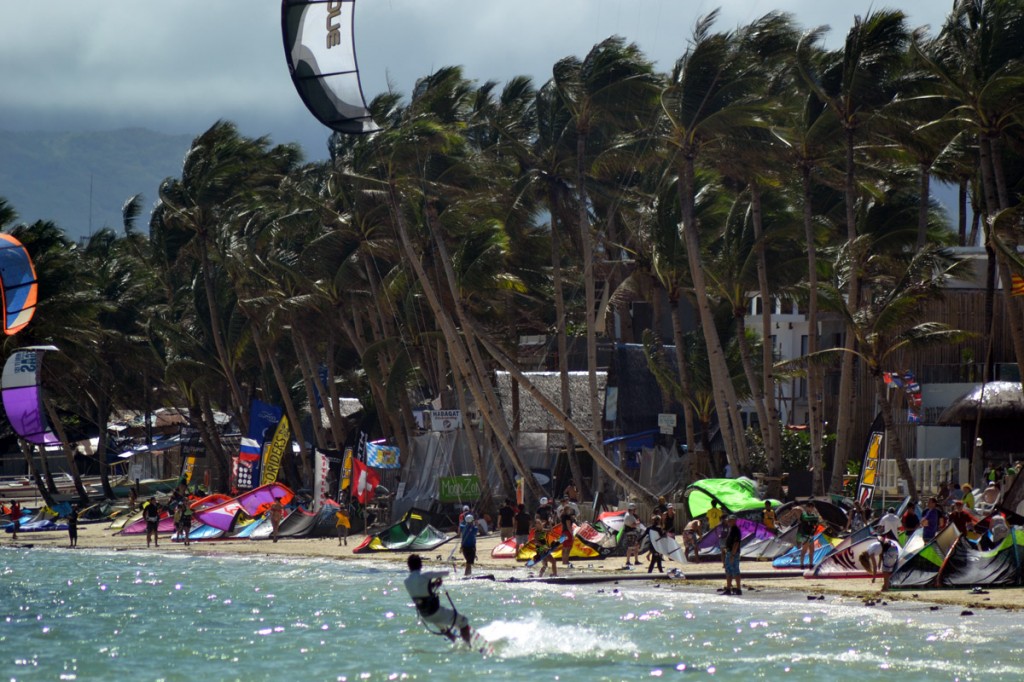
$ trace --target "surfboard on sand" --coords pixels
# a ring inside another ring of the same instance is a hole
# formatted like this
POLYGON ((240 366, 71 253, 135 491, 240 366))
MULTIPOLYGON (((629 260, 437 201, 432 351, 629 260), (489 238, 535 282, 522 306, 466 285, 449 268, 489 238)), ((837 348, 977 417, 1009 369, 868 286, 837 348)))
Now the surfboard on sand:
POLYGON ((651 544, 654 550, 671 560, 680 563, 685 563, 685 558, 681 548, 674 538, 663 534, 655 530, 650 530, 651 544))

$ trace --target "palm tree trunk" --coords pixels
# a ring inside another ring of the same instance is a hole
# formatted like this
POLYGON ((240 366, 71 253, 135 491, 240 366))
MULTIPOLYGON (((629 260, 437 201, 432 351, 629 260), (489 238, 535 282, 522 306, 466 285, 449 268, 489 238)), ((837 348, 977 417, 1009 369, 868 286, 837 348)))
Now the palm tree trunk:
MULTIPOLYGON (((807 354, 812 356, 818 352, 818 280, 816 246, 816 236, 814 227, 811 196, 812 189, 811 176, 811 166, 804 164, 802 168, 803 206, 803 217, 808 263, 809 298, 808 303, 808 345, 807 354)), ((813 474, 812 490, 815 496, 824 495, 824 461, 822 449, 823 432, 822 398, 824 393, 822 370, 813 363, 809 363, 807 372, 808 425, 809 429, 811 453, 810 464, 813 474)))
POLYGON ((584 278, 586 313, 586 334, 588 377, 588 391, 590 403, 592 437, 595 442, 601 442, 601 431, 602 415, 598 404, 596 327, 598 311, 596 297, 596 284, 594 278, 594 253, 587 207, 587 195, 585 185, 584 158, 587 137, 584 131, 578 131, 577 140, 576 172, 580 239, 584 269, 584 278))
MULTIPOLYGON (((834 492, 841 492, 843 488, 842 481, 850 455, 854 430, 855 408, 855 389, 854 372, 856 360, 856 343, 853 330, 847 329, 843 346, 850 352, 842 353, 838 395, 837 434, 830 489, 834 492)), ((846 133, 846 169, 844 191, 847 242, 852 263, 847 293, 847 306, 852 316, 859 310, 860 294, 859 257, 855 243, 857 238, 855 169, 854 148, 855 128, 848 127, 846 133)))
POLYGON ((501 350, 478 332, 478 339, 487 351, 545 410, 559 421, 584 447, 604 473, 634 497, 654 501, 656 496, 627 475, 605 456, 598 444, 592 442, 588 436, 571 420, 541 391, 529 380, 501 350))
MULTIPOLYGON (((40 495, 46 505, 51 508, 56 504, 53 495, 56 494, 56 489, 52 490, 48 487, 44 476, 39 473, 34 464, 32 452, 34 446, 19 438, 18 443, 26 463, 27 472, 30 478, 35 484, 40 495)), ((41 454, 45 459, 45 450, 41 454)), ((49 481, 52 486, 52 476, 49 481)))
POLYGON ((894 427, 893 405, 888 396, 887 388, 880 372, 873 377, 875 386, 876 396, 880 406, 886 431, 886 436, 889 440, 888 454, 896 460, 901 477, 906 480, 908 488, 908 494, 913 500, 917 500, 917 491, 916 482, 903 449, 902 442, 898 432, 894 427))
MULTIPOLYGON (((491 488, 489 484, 489 472, 485 466, 480 443, 474 425, 464 423, 464 429, 468 442, 472 462, 480 483, 481 489, 480 509, 496 509, 494 502, 491 488)), ((453 376, 454 389, 458 400, 459 408, 463 415, 468 415, 468 405, 465 398, 464 378, 456 367, 453 376)), ((504 491, 514 490, 514 484, 509 480, 501 480, 504 491)), ((507 475, 504 469, 499 467, 499 476, 507 475)))
POLYGON ((262 355, 270 366, 287 415, 293 431, 293 436, 299 447, 297 459, 300 482, 304 487, 310 483, 307 467, 308 456, 306 447, 301 435, 301 423, 298 412, 290 395, 290 388, 283 374, 276 356, 271 349, 264 345, 262 334, 256 321, 252 320, 250 327, 254 345, 262 349, 262 355))
POLYGON ((679 300, 670 297, 672 329, 678 373, 682 396, 685 435, 690 463, 690 471, 691 481, 696 480, 705 473, 707 452, 702 447, 703 443, 697 441, 695 427, 695 418, 692 402, 692 389, 690 385, 689 369, 685 351, 682 317, 679 308, 679 300))
MULTIPOLYGON (((556 338, 560 384, 560 401, 563 412, 571 418, 572 412, 572 398, 569 381, 568 348, 566 329, 566 312, 561 267, 562 254, 555 212, 552 208, 550 216, 552 279, 556 318, 556 338)), ((575 443, 571 435, 565 433, 565 446, 573 482, 579 491, 582 499, 586 499, 587 488, 583 479, 580 463, 575 451, 575 443)), ((549 205, 553 208, 558 200, 552 188, 549 192, 549 205)))
POLYGON ((242 394, 225 346, 223 330, 218 314, 220 307, 217 302, 206 237, 205 228, 202 232, 203 237, 200 246, 202 278, 209 312, 210 330, 214 341, 219 363, 229 386, 233 404, 232 408, 243 433, 248 431, 248 414, 242 399, 242 394))
MULTIPOLYGON (((406 227, 394 184, 388 184, 388 201, 403 250, 419 282, 425 297, 448 344, 449 353, 467 381, 470 391, 481 410, 481 415, 494 430, 505 453, 524 480, 529 491, 538 498, 543 496, 543 492, 532 473, 519 456, 512 442, 503 414, 492 409, 476 374, 463 337, 459 334, 449 313, 444 309, 431 281, 419 257, 406 227)), ((439 258, 443 264, 450 266, 443 255, 439 258)), ((450 281, 448 286, 454 288, 450 281)))
POLYGON ((679 167, 680 178, 678 189, 682 218, 681 228, 694 288, 694 295, 706 344, 711 374, 713 397, 721 431, 725 445, 727 459, 735 472, 746 471, 747 462, 741 459, 738 441, 741 424, 733 421, 733 410, 727 392, 727 384, 731 387, 731 378, 727 367, 724 350, 719 337, 710 305, 708 289, 704 275, 704 266, 700 250, 699 236, 694 213, 694 158, 692 154, 686 154, 679 167))
POLYGON ((765 443, 767 451, 768 479, 768 497, 782 498, 782 457, 781 448, 780 417, 775 395, 774 359, 774 350, 771 338, 773 308, 769 289, 767 261, 767 247, 763 230, 763 216, 761 196, 761 189, 755 181, 751 186, 752 200, 752 218, 757 246, 757 271, 762 307, 762 377, 764 404, 767 420, 766 428, 767 436, 765 443))
POLYGON ((81 503, 84 507, 89 504, 89 496, 83 485, 77 465, 74 458, 74 453, 68 441, 63 425, 60 420, 50 398, 43 398, 42 401, 50 420, 53 428, 60 441, 62 450, 66 459, 69 474, 72 478, 75 489, 81 503))
POLYGON ((916 247, 918 251, 924 248, 927 240, 928 219, 930 204, 930 164, 923 162, 919 164, 919 183, 917 239, 916 247))

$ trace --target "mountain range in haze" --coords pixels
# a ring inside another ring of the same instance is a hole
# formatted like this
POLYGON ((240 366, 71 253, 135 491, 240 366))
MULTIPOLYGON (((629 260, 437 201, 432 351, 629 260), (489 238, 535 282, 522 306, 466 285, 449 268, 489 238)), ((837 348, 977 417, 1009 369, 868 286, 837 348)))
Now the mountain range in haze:
POLYGON ((108 131, 84 132, 14 132, 0 130, 0 195, 17 214, 16 223, 32 223, 38 220, 52 221, 72 239, 76 241, 106 227, 122 231, 121 209, 125 201, 136 194, 142 194, 144 211, 135 224, 138 229, 146 229, 150 208, 156 201, 160 184, 166 177, 180 177, 184 157, 194 136, 164 134, 141 128, 131 128, 108 131))

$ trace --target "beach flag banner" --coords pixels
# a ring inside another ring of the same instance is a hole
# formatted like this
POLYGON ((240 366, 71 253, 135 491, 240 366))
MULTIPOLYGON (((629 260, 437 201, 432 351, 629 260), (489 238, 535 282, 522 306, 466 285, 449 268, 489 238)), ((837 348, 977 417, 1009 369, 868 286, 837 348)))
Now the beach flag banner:
POLYGON ((187 457, 184 462, 181 477, 186 484, 190 483, 194 472, 196 459, 193 455, 192 457, 187 457))
POLYGON ((289 423, 287 417, 283 416, 278 425, 264 458, 262 470, 261 485, 266 485, 276 481, 283 457, 291 441, 289 423))
POLYGON ((353 459, 352 490, 353 497, 364 505, 374 498, 376 488, 380 482, 380 478, 378 474, 362 462, 357 459, 353 459))
POLYGON ((338 497, 340 502, 341 491, 348 489, 350 485, 352 473, 352 464, 354 456, 354 449, 351 447, 345 447, 340 484, 339 487, 339 493, 338 497))
POLYGON ((329 463, 327 455, 319 450, 316 450, 314 454, 315 471, 313 495, 313 513, 319 511, 324 505, 328 497, 328 485, 329 463))
POLYGON ((885 433, 883 417, 879 413, 872 424, 861 469, 856 498, 864 508, 869 508, 873 499, 874 491, 877 485, 877 478, 885 433))
POLYGON ((1011 296, 1024 296, 1024 277, 1014 274, 1011 277, 1012 282, 1011 291, 1011 296))
POLYGON ((372 467, 382 469, 396 469, 400 468, 399 457, 399 448, 395 446, 382 445, 369 442, 366 446, 366 463, 372 467))

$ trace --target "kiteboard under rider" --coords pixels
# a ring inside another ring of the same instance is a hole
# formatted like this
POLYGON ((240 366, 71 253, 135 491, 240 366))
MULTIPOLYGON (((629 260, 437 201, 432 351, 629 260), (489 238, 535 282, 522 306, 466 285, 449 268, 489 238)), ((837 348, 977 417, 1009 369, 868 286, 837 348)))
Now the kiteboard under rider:
POLYGON ((405 588, 412 599, 420 616, 424 622, 439 628, 438 634, 444 635, 454 642, 456 638, 456 631, 467 644, 471 642, 471 630, 467 618, 456 610, 449 599, 450 608, 442 606, 437 591, 444 577, 448 575, 450 571, 422 571, 422 558, 416 554, 411 554, 407 561, 409 574, 404 581, 405 588))

